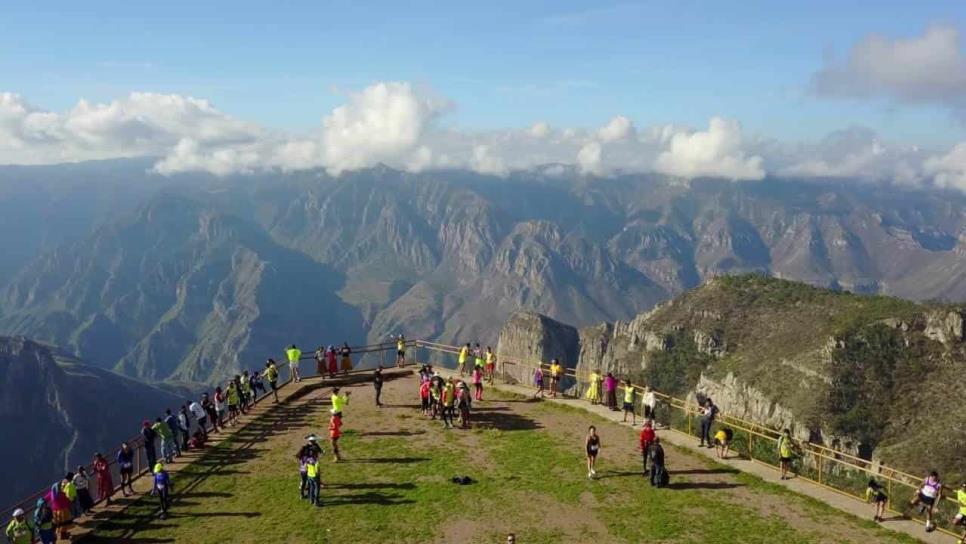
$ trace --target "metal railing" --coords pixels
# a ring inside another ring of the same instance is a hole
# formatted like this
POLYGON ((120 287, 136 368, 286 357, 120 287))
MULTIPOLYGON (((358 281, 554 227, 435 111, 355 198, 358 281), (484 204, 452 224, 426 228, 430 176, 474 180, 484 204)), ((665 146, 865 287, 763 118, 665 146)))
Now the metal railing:
MULTIPOLYGON (((135 454, 133 458, 134 466, 132 482, 148 474, 150 469, 145 449, 143 436, 139 434, 121 442, 126 442, 135 454)), ((50 490, 49 486, 12 504, 1 512, 8 514, 18 508, 24 509, 27 519, 32 520, 37 500, 47 495, 50 490)), ((387 341, 381 343, 359 346, 349 346, 353 354, 381 354, 380 364, 386 366, 385 353, 389 351, 396 352, 396 341, 387 341)), ((120 483, 121 479, 120 470, 116 458, 117 447, 106 450, 102 450, 108 462, 113 484, 110 495, 112 497, 121 490, 120 483)), ((93 470, 93 462, 84 465, 88 475, 91 495, 95 500, 95 506, 104 502, 98 499, 98 482, 93 470)), ((267 397, 272 397, 270 388, 266 393, 256 397, 250 406, 256 405, 267 397)), ((374 362, 365 358, 354 361, 354 368, 358 369, 362 364, 374 362)), ((316 359, 314 353, 303 353, 300 361, 316 359)), ((279 390, 291 383, 291 376, 279 384, 279 390)), ((406 346, 415 346, 417 342, 406 340, 406 346)), ((278 364, 280 371, 286 362, 283 358, 278 364)), ((194 422, 189 421, 189 428, 194 429, 198 428, 194 422)), ((303 377, 313 377, 319 374, 303 374, 303 377)), ((156 458, 161 458, 159 450, 156 458)))
MULTIPOLYGON (((910 502, 918 493, 923 478, 897 469, 819 444, 799 441, 798 454, 795 464, 796 477, 844 495, 864 501, 868 480, 873 478, 883 485, 888 496, 890 512, 914 519, 925 520, 923 516, 908 512, 910 502)), ((759 423, 720 413, 716 418, 715 426, 731 428, 733 432, 731 450, 746 459, 779 469, 778 441, 781 431, 759 423)), ((699 437, 699 411, 695 402, 652 390, 658 400, 655 418, 659 426, 695 438, 699 437)), ((542 362, 526 362, 497 353, 500 376, 505 383, 514 383, 533 387, 532 376, 538 366, 546 372, 550 364, 542 362)), ((944 486, 943 499, 934 507, 933 518, 938 531, 960 538, 951 522, 959 509, 954 490, 944 486)), ((590 386, 590 371, 567 368, 560 390, 565 396, 580 399, 590 386)), ((459 352, 459 348, 436 343, 417 341, 419 346, 445 356, 459 352)), ((640 384, 631 384, 636 391, 635 414, 643 418, 641 400, 644 389, 640 384)), ((444 357, 435 359, 444 366, 450 367, 451 360, 444 357)))

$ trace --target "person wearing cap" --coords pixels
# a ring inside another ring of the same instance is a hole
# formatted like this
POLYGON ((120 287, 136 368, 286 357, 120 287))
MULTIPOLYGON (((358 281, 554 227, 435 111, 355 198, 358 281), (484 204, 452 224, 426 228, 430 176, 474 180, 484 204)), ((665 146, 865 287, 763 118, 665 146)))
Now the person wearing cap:
POLYGON ((155 493, 159 497, 161 510, 159 518, 163 520, 167 518, 168 509, 170 501, 169 499, 172 488, 170 476, 162 463, 158 463, 158 467, 153 476, 153 488, 155 493))
POLYGON ((13 513, 13 517, 6 527, 5 534, 11 544, 31 544, 33 538, 34 526, 26 519, 24 510, 18 507, 13 513))
POLYGON ((296 383, 301 381, 298 365, 302 352, 293 343, 285 351, 289 363, 290 373, 290 380, 294 380, 296 383))

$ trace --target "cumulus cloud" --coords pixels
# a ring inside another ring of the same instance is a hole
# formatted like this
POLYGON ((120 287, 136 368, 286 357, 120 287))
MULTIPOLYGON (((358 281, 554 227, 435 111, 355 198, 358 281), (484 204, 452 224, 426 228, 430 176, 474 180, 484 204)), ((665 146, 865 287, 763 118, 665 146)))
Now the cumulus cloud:
POLYGON ((966 106, 966 59, 960 45, 960 32, 953 26, 935 26, 925 30, 923 35, 911 38, 890 39, 880 35, 870 35, 855 45, 846 59, 839 61, 831 60, 812 77, 812 89, 818 96, 855 98, 878 97, 906 102, 941 104, 959 109, 966 106))
POLYGON ((734 180, 761 180, 765 175, 762 156, 747 157, 742 147, 742 133, 740 124, 735 121, 715 117, 710 120, 708 131, 678 132, 669 137, 669 147, 658 156, 654 164, 655 171, 685 178, 706 177, 719 177, 734 180))
POLYGON ((924 169, 927 175, 931 177, 937 187, 955 189, 966 192, 966 143, 960 143, 955 146, 946 154, 928 158, 925 162, 924 169))
POLYGON ((635 130, 632 121, 624 116, 618 116, 614 117, 605 125, 597 131, 597 136, 600 141, 604 143, 609 143, 625 139, 632 136, 635 130))
POLYGON ((547 137, 550 133, 550 127, 548 123, 544 122, 537 122, 532 125, 529 130, 530 135, 536 138, 542 138, 547 137))
POLYGON ((603 175, 602 160, 602 145, 596 141, 590 141, 579 149, 577 156, 577 164, 580 172, 584 174, 603 175))

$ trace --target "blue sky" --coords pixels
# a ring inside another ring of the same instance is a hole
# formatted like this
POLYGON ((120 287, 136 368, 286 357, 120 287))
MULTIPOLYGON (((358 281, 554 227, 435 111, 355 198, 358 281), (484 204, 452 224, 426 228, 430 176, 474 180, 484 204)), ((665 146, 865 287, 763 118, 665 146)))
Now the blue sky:
POLYGON ((406 81, 429 87, 456 103, 443 122, 468 129, 523 127, 541 119, 557 126, 599 126, 617 113, 628 116, 639 126, 668 123, 704 126, 714 114, 739 120, 747 132, 788 140, 814 140, 833 130, 853 126, 868 126, 892 141, 945 146, 964 139, 964 125, 939 104, 899 104, 889 99, 820 99, 807 90, 825 55, 845 56, 853 45, 872 32, 893 38, 918 36, 932 24, 962 26, 965 11, 961 2, 719 2, 309 2, 87 2, 7 4, 0 22, 0 91, 12 91, 43 108, 62 112, 81 98, 106 102, 137 89, 204 97, 232 116, 285 130, 317 127, 322 116, 345 100, 339 89, 357 90, 377 81, 406 81))

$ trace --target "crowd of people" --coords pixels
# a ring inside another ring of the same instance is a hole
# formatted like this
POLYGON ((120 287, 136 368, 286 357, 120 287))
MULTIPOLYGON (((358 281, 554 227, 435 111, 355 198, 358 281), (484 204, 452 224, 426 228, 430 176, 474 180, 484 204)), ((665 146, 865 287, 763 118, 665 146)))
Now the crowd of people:
POLYGON ((444 378, 430 365, 423 365, 418 372, 419 380, 419 387, 418 392, 423 415, 435 420, 439 417, 445 428, 454 428, 457 424, 463 429, 470 428, 471 410, 473 401, 482 401, 484 389, 485 362, 481 359, 470 372, 473 388, 471 393, 469 385, 462 377, 454 377, 444 378))

